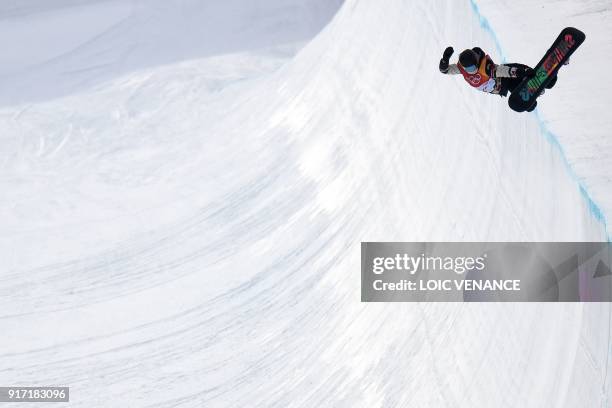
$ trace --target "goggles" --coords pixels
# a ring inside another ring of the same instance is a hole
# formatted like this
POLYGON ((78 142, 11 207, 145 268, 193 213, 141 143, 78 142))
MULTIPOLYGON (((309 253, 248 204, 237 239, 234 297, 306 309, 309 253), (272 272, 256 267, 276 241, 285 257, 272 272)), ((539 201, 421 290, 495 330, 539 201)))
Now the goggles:
POLYGON ((471 66, 464 67, 464 70, 470 74, 473 74, 477 72, 477 67, 474 65, 469 65, 471 66))

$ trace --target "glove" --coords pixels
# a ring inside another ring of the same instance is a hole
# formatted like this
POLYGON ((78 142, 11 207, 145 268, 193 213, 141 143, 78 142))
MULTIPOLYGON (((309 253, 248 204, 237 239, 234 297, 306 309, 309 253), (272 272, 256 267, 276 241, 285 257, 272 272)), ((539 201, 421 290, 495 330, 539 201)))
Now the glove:
POLYGON ((452 47, 447 47, 444 52, 443 55, 442 59, 440 61, 439 68, 441 72, 445 72, 448 70, 449 66, 449 60, 452 55, 454 51, 452 47))
POLYGON ((524 71, 524 75, 529 78, 531 78, 535 77, 535 70, 534 70, 531 68, 526 68, 524 71))
POLYGON ((439 70, 444 73, 445 73, 448 71, 449 67, 449 61, 442 59, 441 58, 439 65, 439 70))
POLYGON ((442 59, 448 62, 454 51, 453 47, 450 47, 450 46, 446 48, 443 54, 443 58, 442 59))

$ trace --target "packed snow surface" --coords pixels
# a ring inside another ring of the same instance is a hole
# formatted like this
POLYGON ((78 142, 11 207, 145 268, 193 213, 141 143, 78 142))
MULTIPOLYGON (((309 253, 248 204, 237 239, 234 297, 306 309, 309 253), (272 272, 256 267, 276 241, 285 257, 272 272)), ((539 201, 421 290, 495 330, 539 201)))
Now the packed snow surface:
POLYGON ((610 407, 610 304, 509 304, 360 303, 360 241, 599 241, 609 239, 607 221, 612 210, 610 84, 605 75, 612 48, 611 2, 594 0, 483 1, 331 0, 19 0, 0 5, 0 386, 70 385, 71 407, 428 407, 610 407), (559 75, 559 83, 542 97, 537 113, 518 114, 509 110, 505 99, 473 91, 460 77, 441 75, 436 67, 444 47, 483 47, 495 60, 535 64, 560 30, 570 24, 587 32, 587 40, 559 75))

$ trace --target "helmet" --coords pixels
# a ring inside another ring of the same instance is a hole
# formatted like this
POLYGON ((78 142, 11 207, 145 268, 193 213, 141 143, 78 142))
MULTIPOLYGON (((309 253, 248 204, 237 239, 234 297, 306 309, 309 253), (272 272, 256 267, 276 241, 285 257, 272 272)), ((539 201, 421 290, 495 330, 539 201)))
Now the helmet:
POLYGON ((459 56, 459 62, 467 72, 473 71, 476 72, 478 65, 478 55, 474 51, 470 49, 465 49, 459 56))

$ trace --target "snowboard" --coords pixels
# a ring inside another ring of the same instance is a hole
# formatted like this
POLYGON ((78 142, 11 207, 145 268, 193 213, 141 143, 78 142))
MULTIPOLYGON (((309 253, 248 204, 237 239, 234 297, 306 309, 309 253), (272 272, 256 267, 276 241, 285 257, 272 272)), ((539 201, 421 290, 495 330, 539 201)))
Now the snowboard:
POLYGON ((532 78, 525 78, 512 92, 509 98, 508 103, 511 109, 518 112, 528 111, 534 106, 538 97, 544 89, 552 80, 563 65, 583 42, 587 36, 581 31, 572 27, 568 27, 563 29, 559 35, 540 61, 534 68, 535 74, 532 78))

